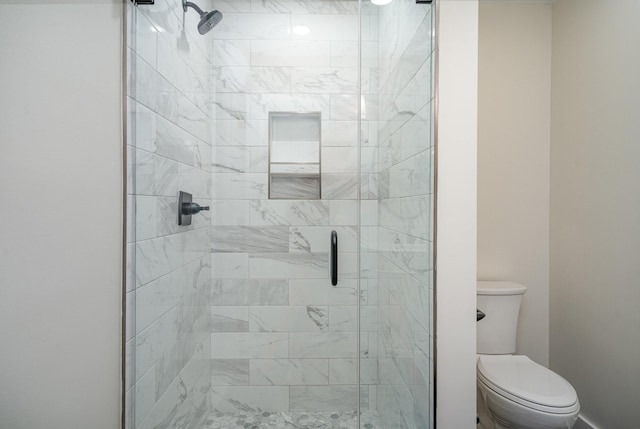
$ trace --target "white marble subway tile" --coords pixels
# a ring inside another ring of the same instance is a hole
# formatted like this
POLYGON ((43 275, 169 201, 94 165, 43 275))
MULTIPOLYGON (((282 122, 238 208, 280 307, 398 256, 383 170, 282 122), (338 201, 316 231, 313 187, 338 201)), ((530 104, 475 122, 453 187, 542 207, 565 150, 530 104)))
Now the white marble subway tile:
POLYGON ((260 14, 238 13, 225 13, 224 18, 216 27, 216 31, 211 33, 213 39, 220 39, 224 40, 235 39, 286 40, 291 38, 290 32, 291 24, 290 16, 286 14, 260 14))
POLYGON ((212 8, 219 10, 222 12, 242 12, 247 13, 251 12, 251 0, 212 0, 212 8))
POLYGON ((332 286, 329 279, 291 279, 289 287, 289 299, 290 305, 356 305, 357 299, 357 280, 353 279, 345 279, 340 281, 340 286, 336 287, 332 286))
POLYGON ((324 385, 328 384, 328 359, 252 359, 250 362, 250 381, 251 385, 283 385, 287 386, 300 385, 324 385))
MULTIPOLYGON (((381 142, 379 154, 379 168, 382 170, 386 169, 395 164, 411 157, 423 151, 428 150, 431 145, 431 124, 429 120, 423 120, 419 112, 417 116, 413 117, 391 136, 381 142)), ((430 111, 430 106, 426 106, 421 111, 425 110, 430 111)))
POLYGON ((250 221, 249 209, 250 201, 246 200, 213 200, 211 206, 211 221, 212 225, 249 225, 250 221))
POLYGON ((430 312, 425 310, 430 308, 431 301, 429 287, 430 283, 428 279, 418 279, 410 275, 405 271, 385 258, 380 260, 381 274, 380 280, 384 290, 404 308, 416 320, 417 324, 427 328, 429 327, 429 318, 430 312))
POLYGON ((379 100, 380 96, 377 94, 370 94, 364 93, 361 97, 361 106, 362 110, 361 115, 362 120, 377 121, 379 117, 379 107, 380 103, 379 100))
POLYGON ((157 60, 157 71, 168 81, 191 101, 202 110, 206 113, 208 108, 209 84, 207 72, 207 68, 198 64, 201 58, 186 54, 180 56, 180 51, 175 48, 175 40, 165 35, 161 35, 158 39, 157 60), (202 70, 201 74, 193 71, 195 70, 202 70))
POLYGON ((158 236, 157 219, 157 197, 140 195, 134 198, 132 197, 130 202, 136 205, 131 209, 135 212, 134 216, 131 220, 133 223, 135 234, 134 241, 139 241, 154 238, 158 236))
POLYGON ((276 175, 271 177, 270 188, 270 199, 317 199, 320 197, 319 188, 319 177, 285 177, 276 175))
POLYGON ((358 205, 357 201, 343 200, 332 200, 330 203, 330 225, 357 225, 358 209, 358 205))
MULTIPOLYGON (((135 328, 138 333, 145 329, 170 309, 177 305, 182 296, 188 277, 188 272, 184 269, 179 269, 172 272, 136 289, 135 294, 136 301, 135 316, 135 328)), ((187 265, 186 267, 192 268, 192 265, 187 265)))
POLYGON ((430 65, 427 61, 399 94, 393 94, 393 97, 384 97, 380 102, 381 106, 384 106, 381 113, 385 119, 382 123, 380 131, 380 139, 383 141, 393 134, 409 120, 418 114, 431 100, 430 87, 430 65))
POLYGON ((362 332, 376 332, 378 329, 378 319, 377 306, 373 305, 362 305, 360 311, 360 325, 359 330, 362 332))
MULTIPOLYGON (((357 384, 358 374, 356 359, 329 359, 329 383, 332 385, 352 385, 357 384)), ((362 384, 371 385, 377 383, 377 359, 364 358, 360 360, 360 378, 362 384)))
POLYGON ((236 413, 259 412, 266 412, 289 411, 289 388, 286 386, 212 386, 211 391, 211 402, 213 411, 220 412, 232 412, 236 413))
POLYGON ((212 40, 212 66, 250 66, 250 58, 251 40, 212 40))
POLYGON ((264 120, 251 120, 247 121, 239 120, 220 120, 216 121, 216 129, 211 143, 215 146, 262 146, 266 147, 268 144, 268 122, 265 116, 264 120))
POLYGON ((321 331, 327 329, 329 316, 327 307, 310 306, 289 306, 281 307, 277 306, 261 307, 251 307, 249 311, 249 329, 253 332, 298 332, 321 331))
POLYGON ((358 386, 342 385, 331 385, 327 386, 291 386, 290 391, 290 409, 293 411, 347 411, 357 409, 358 397, 358 386))
POLYGON ((250 147, 250 171, 254 173, 264 173, 268 172, 268 159, 269 153, 267 147, 250 147))
POLYGON ((358 41, 330 41, 331 49, 331 65, 338 67, 352 67, 357 68, 359 56, 358 45, 358 41))
POLYGON ((331 94, 336 94, 357 93, 359 89, 358 80, 358 73, 356 68, 318 67, 293 67, 291 71, 291 90, 296 93, 331 94))
POLYGON ((291 34, 291 38, 295 40, 329 40, 358 41, 358 15, 339 15, 335 14, 329 15, 297 15, 295 14, 291 16, 291 29, 300 26, 305 26, 309 29, 309 33, 304 35, 291 34))
POLYGON ((213 189, 212 196, 216 199, 266 199, 267 195, 267 174, 261 173, 212 173, 213 189))
POLYGON ((339 332, 355 332, 358 330, 357 311, 357 306, 329 306, 329 330, 339 332))
POLYGON ((258 67, 223 66, 212 68, 212 77, 214 91, 221 93, 288 93, 291 89, 291 72, 289 68, 285 67, 258 67))
POLYGON ((177 195, 178 189, 179 167, 179 163, 169 159, 141 150, 136 150, 135 185, 137 195, 154 195, 173 196, 177 195))
POLYGON ((419 195, 406 197, 385 199, 380 201, 380 225, 406 234, 414 235, 425 240, 429 240, 429 224, 430 196, 426 195, 419 195))
POLYGON ((357 333, 353 332, 307 332, 303 333, 289 333, 289 356, 293 358, 353 358, 357 356, 357 333))
POLYGON ((289 248, 289 229, 285 226, 263 226, 259 227, 239 226, 217 226, 212 228, 211 232, 212 242, 212 252, 219 252, 246 253, 259 252, 286 252, 289 248))
POLYGON ((329 383, 332 385, 352 385, 357 384, 358 376, 357 363, 357 359, 329 359, 329 383))
POLYGON ((329 219, 329 203, 326 201, 316 201, 308 200, 304 201, 286 200, 255 200, 251 202, 250 213, 251 225, 328 225, 329 219))
POLYGON ((374 174, 378 172, 378 157, 379 151, 377 147, 362 147, 360 154, 360 160, 361 172, 365 174, 374 174))
POLYGON ((356 147, 322 147, 322 174, 334 174, 353 173, 357 172, 358 162, 358 152, 356 147))
POLYGON ((265 333, 261 332, 257 333, 233 332, 235 333, 211 333, 211 359, 233 359, 256 358, 286 358, 288 355, 288 347, 289 341, 287 333, 265 333))
POLYGON ((271 153, 271 163, 294 163, 298 162, 311 163, 317 163, 319 159, 319 145, 317 140, 313 141, 278 141, 272 140, 270 149, 271 153))
POLYGON ((250 114, 250 94, 240 93, 223 93, 219 92, 212 95, 212 111, 213 117, 217 120, 245 120, 249 118, 250 114))
POLYGON ((239 173, 248 172, 250 169, 250 147, 226 146, 217 146, 212 148, 212 168, 213 172, 218 173, 232 172, 239 173))
POLYGON ((249 256, 245 253, 212 253, 211 257, 212 259, 212 275, 214 279, 219 278, 248 278, 249 264, 249 256))
POLYGON ((328 66, 330 62, 330 43, 327 41, 273 40, 251 40, 251 66, 278 66, 319 67, 328 66))
POLYGON ((173 307, 145 329, 141 331, 136 335, 135 342, 135 374, 138 376, 144 374, 153 364, 157 360, 171 348, 176 343, 178 334, 177 327, 178 309, 173 307))
POLYGON ((357 121, 337 121, 325 120, 322 124, 322 147, 335 146, 356 146, 358 141, 358 136, 357 121))
POLYGON ((330 106, 331 112, 330 120, 335 120, 356 121, 358 118, 358 110, 361 105, 361 98, 356 94, 331 94, 330 106))
POLYGON ((332 0, 251 0, 251 11, 255 13, 279 13, 314 14, 321 14, 332 13, 332 0))
MULTIPOLYGON (((160 155, 170 159, 184 163, 194 167, 203 168, 207 168, 210 157, 209 148, 208 144, 167 120, 153 113, 153 134, 148 136, 154 140, 152 141, 153 151, 160 155)), ((140 126, 136 123, 136 127, 138 134, 140 131, 140 126)))
POLYGON ((155 403, 155 388, 156 380, 155 375, 156 373, 154 365, 136 380, 134 390, 135 394, 135 398, 134 402, 135 406, 135 421, 138 426, 140 423, 153 407, 155 403))
POLYGON ((378 274, 378 263, 377 256, 376 252, 369 252, 361 251, 360 260, 361 260, 360 267, 360 277, 365 279, 372 278, 377 278, 378 274))
POLYGON ((257 253, 249 255, 250 275, 253 278, 323 278, 328 277, 328 256, 325 254, 300 254, 278 253, 257 253))
POLYGON ((210 320, 212 332, 249 332, 249 311, 247 306, 212 306, 211 309, 211 320, 210 320))
POLYGON ((156 66, 157 54, 157 30, 144 14, 141 13, 137 15, 137 20, 134 27, 135 31, 135 51, 140 57, 153 66, 156 66))
POLYGON ((134 92, 138 101, 170 121, 196 136, 204 140, 208 138, 210 123, 210 118, 182 93, 148 64, 143 60, 136 61, 137 75, 134 92))
MULTIPOLYGON (((262 306, 272 305, 281 306, 289 304, 289 299, 288 280, 274 279, 213 279, 212 286, 212 305, 222 306, 227 305, 239 305, 262 306)), ((214 276, 221 277, 214 272, 214 276)))
MULTIPOLYGON (((426 19, 421 25, 404 51, 396 50, 400 54, 395 56, 399 61, 380 68, 381 74, 381 78, 380 82, 392 93, 399 93, 406 85, 423 63, 430 58, 432 47, 430 43, 425 43, 430 37, 431 28, 430 23, 430 19, 426 19)), ((385 58, 388 60, 394 60, 391 58, 385 58)))
POLYGON ((357 232, 355 227, 319 226, 297 226, 289 228, 289 252, 294 253, 322 253, 331 251, 331 231, 336 230, 338 237, 338 243, 340 252, 354 252, 358 251, 357 232))
POLYGON ((179 266, 184 259, 179 246, 176 245, 179 243, 180 237, 170 236, 146 240, 136 243, 136 265, 135 269, 136 281, 137 285, 143 285, 168 273, 179 266))
POLYGON ((331 95, 327 94, 267 94, 257 93, 253 95, 251 102, 251 118, 264 120, 268 119, 269 112, 320 112, 323 119, 329 119, 331 112, 331 95))
POLYGON ((424 151, 410 158, 392 166, 388 170, 388 192, 387 196, 390 198, 420 195, 426 195, 430 193, 430 186, 431 172, 425 167, 429 165, 431 155, 429 151, 424 151))
POLYGON ((378 200, 364 200, 360 202, 361 214, 361 226, 378 226, 378 200))
POLYGON ((357 198, 357 183, 358 183, 356 174, 323 174, 322 179, 322 198, 328 200, 349 200, 357 198))
POLYGON ((207 200, 204 205, 208 205, 208 201, 211 197, 211 176, 209 172, 183 164, 179 164, 179 176, 178 181, 180 190, 191 193, 195 199, 203 199, 207 200))
POLYGON ((331 2, 332 8, 332 12, 338 14, 356 15, 359 13, 360 5, 358 1, 348 0, 332 0, 331 2))
POLYGON ((211 385, 249 385, 249 359, 211 359, 211 385))

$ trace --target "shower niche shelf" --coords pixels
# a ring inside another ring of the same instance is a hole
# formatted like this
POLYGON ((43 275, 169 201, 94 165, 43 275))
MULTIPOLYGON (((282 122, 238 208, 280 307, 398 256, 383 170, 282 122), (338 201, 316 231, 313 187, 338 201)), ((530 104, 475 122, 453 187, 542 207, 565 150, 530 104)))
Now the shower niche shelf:
POLYGON ((286 112, 269 112, 269 199, 321 199, 321 194, 321 112, 302 113, 286 112))

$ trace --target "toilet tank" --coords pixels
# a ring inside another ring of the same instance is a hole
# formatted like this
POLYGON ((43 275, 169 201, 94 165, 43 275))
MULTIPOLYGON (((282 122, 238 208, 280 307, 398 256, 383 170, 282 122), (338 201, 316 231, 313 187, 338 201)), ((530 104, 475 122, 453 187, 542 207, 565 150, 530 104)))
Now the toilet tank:
POLYGON ((477 354, 511 354, 515 352, 516 346, 516 335, 519 312, 522 297, 526 290, 526 286, 510 281, 477 281, 477 308, 485 313, 486 317, 477 322, 477 354))

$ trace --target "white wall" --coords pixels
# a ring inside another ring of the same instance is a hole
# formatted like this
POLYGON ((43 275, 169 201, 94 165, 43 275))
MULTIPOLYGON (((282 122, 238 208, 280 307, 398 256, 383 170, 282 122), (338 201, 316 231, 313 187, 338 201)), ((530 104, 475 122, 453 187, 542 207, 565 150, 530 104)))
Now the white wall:
POLYGON ((604 428, 638 428, 640 388, 640 336, 638 332, 640 325, 640 188, 640 86, 637 81, 640 74, 640 27, 638 23, 640 4, 637 0, 560 0, 553 7, 551 198, 550 333, 550 367, 567 378, 577 390, 583 414, 597 426, 604 428))
POLYGON ((437 311, 436 332, 437 354, 437 428, 442 429, 462 429, 475 427, 476 401, 475 309, 476 305, 476 212, 477 114, 478 0, 443 0, 438 3, 439 11, 438 49, 439 53, 438 66, 437 193, 437 284, 436 299, 437 311))
POLYGON ((548 365, 549 345, 549 204, 551 69, 551 3, 515 3, 482 1, 480 5, 479 44, 478 185, 478 279, 485 280, 495 279, 516 281, 528 286, 521 309, 516 353, 525 354, 541 364, 548 365))
POLYGON ((0 360, 0 426, 4 428, 118 428, 120 418, 121 266, 122 227, 121 50, 122 2, 103 1, 90 4, 0 4, 0 196, 0 325, 2 329, 0 360))

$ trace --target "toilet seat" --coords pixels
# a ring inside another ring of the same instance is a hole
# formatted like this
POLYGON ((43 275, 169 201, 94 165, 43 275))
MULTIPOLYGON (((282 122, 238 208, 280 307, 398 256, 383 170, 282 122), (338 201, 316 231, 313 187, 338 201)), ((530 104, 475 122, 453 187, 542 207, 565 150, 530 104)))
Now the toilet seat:
POLYGON ((544 367, 530 360, 527 356, 507 355, 480 355, 477 364, 477 372, 479 381, 497 394, 518 404, 531 409, 552 414, 570 414, 579 411, 579 402, 574 388, 564 378, 544 367))

